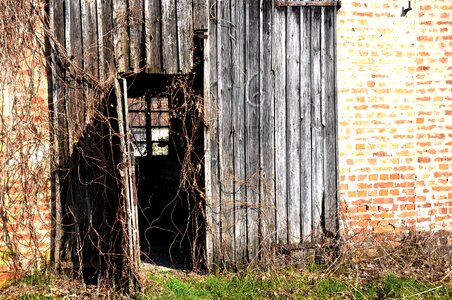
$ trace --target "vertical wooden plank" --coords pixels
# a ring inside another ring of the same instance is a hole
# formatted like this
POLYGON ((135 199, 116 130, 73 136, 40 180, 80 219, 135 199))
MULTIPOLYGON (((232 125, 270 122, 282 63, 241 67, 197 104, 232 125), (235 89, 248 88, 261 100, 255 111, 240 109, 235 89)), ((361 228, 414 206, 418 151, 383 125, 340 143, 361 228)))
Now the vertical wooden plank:
POLYGON ((300 9, 289 7, 287 10, 287 37, 286 41, 287 53, 287 80, 286 84, 287 100, 287 121, 286 125, 287 133, 287 156, 288 181, 287 185, 288 191, 288 201, 287 205, 288 211, 288 243, 296 243, 300 242, 301 235, 300 204, 301 195, 300 186, 300 176, 301 156, 300 149, 301 145, 300 136, 300 91, 300 9))
POLYGON ((176 6, 176 0, 161 0, 162 24, 162 49, 163 69, 164 73, 169 74, 177 74, 179 68, 178 53, 178 43, 176 6))
MULTIPOLYGON (((81 0, 82 29, 83 57, 84 71, 90 75, 96 80, 99 79, 99 56, 97 24, 97 14, 96 1, 92 0, 81 0)), ((94 113, 94 99, 91 97, 85 97, 85 124, 90 123, 92 120, 94 113)), ((84 85, 85 95, 90 94, 90 87, 86 84, 84 85)))
POLYGON ((103 37, 104 33, 103 22, 102 18, 104 17, 102 9, 102 0, 97 0, 96 3, 96 10, 97 18, 98 18, 96 23, 97 29, 97 33, 98 41, 97 39, 98 51, 98 64, 99 62, 98 69, 99 79, 103 81, 106 78, 104 64, 105 59, 104 52, 103 37))
POLYGON ((323 168, 324 159, 323 150, 323 135, 322 112, 322 100, 321 51, 321 36, 322 8, 311 8, 311 37, 312 69, 311 71, 312 89, 312 144, 312 220, 313 238, 315 238, 319 232, 322 213, 322 204, 324 195, 323 168))
POLYGON ((128 17, 129 21, 130 43, 130 67, 135 73, 139 73, 144 66, 145 60, 145 51, 144 47, 145 43, 144 39, 144 13, 143 0, 129 0, 128 17))
POLYGON ((97 0, 98 23, 99 47, 99 65, 100 65, 99 69, 100 77, 104 80, 112 76, 116 76, 115 67, 114 54, 113 31, 113 19, 112 0, 97 0))
POLYGON ((245 4, 245 0, 231 0, 231 30, 230 30, 232 45, 231 51, 232 75, 232 115, 233 129, 234 183, 234 219, 235 229, 234 233, 235 251, 235 264, 239 267, 243 266, 247 263, 246 214, 246 200, 245 149, 245 105, 246 101, 245 96, 245 18, 244 14, 245 4))
POLYGON ((232 86, 231 77, 232 73, 231 62, 231 39, 230 8, 229 0, 219 0, 218 5, 219 19, 221 23, 217 27, 218 31, 218 72, 217 76, 219 97, 219 116, 218 120, 219 132, 219 152, 221 204, 222 234, 223 254, 226 265, 229 266, 234 262, 234 174, 232 120, 232 86))
POLYGON ((55 40, 50 40, 51 50, 51 76, 52 86, 51 90, 52 124, 52 140, 54 145, 54 155, 55 163, 53 173, 54 190, 53 188, 54 198, 52 204, 52 218, 53 216, 51 257, 57 268, 59 267, 61 256, 61 244, 63 232, 62 227, 61 178, 61 169, 66 159, 65 154, 67 153, 66 138, 67 127, 64 121, 64 90, 63 80, 64 76, 64 72, 59 61, 58 49, 64 47, 65 28, 64 19, 64 1, 51 0, 49 4, 50 28, 55 35, 55 40))
POLYGON ((69 141, 70 153, 72 153, 73 141, 79 137, 83 130, 83 128, 85 111, 83 95, 83 87, 79 82, 80 77, 84 67, 83 60, 83 52, 81 20, 81 6, 79 1, 70 1, 66 0, 65 13, 66 11, 65 24, 66 37, 71 37, 66 39, 66 47, 68 54, 71 59, 70 74, 70 78, 67 86, 68 92, 68 97, 66 103, 66 109, 69 132, 69 141))
POLYGON ((178 57, 178 71, 185 74, 189 73, 192 68, 192 64, 193 42, 193 30, 192 7, 192 0, 178 0, 176 3, 177 25, 178 57))
POLYGON ((300 135, 301 141, 301 179, 300 183, 301 195, 301 228, 303 241, 310 240, 310 236, 312 232, 311 182, 312 178, 311 165, 312 158, 311 127, 311 29, 311 18, 310 8, 306 7, 300 9, 301 55, 301 60, 300 91, 301 97, 300 101, 301 121, 301 131, 300 135))
POLYGON ((89 74, 95 78, 99 78, 98 73, 98 59, 99 55, 98 50, 97 15, 96 0, 81 0, 82 30, 83 54, 84 70, 89 74))
POLYGON ((161 0, 145 0, 144 8, 145 10, 145 36, 146 58, 146 66, 147 72, 152 73, 161 73, 163 65, 162 64, 162 29, 161 0))
MULTIPOLYGON (((206 209, 207 221, 206 244, 207 258, 209 269, 221 268, 221 231, 220 204, 221 200, 220 195, 218 139, 218 64, 218 33, 219 29, 216 23, 212 21, 211 25, 212 29, 212 33, 208 41, 208 46, 204 50, 207 56, 207 63, 205 69, 205 83, 208 90, 205 98, 206 122, 207 126, 205 135, 206 147, 206 155, 209 158, 205 160, 206 179, 206 209)), ((216 0, 211 0, 210 4, 212 16, 218 18, 218 9, 216 0)))
POLYGON ((127 1, 121 0, 113 0, 113 25, 114 35, 113 33, 114 44, 115 62, 116 64, 117 72, 121 73, 129 71, 129 43, 128 26, 128 22, 127 1))
POLYGON ((275 205, 274 200, 275 192, 274 161, 275 157, 274 112, 274 104, 273 100, 274 90, 274 75, 272 71, 272 33, 274 9, 274 4, 270 1, 261 1, 260 18, 260 64, 259 68, 260 78, 260 115, 259 119, 260 123, 260 155, 261 177, 260 206, 259 226, 260 230, 260 245, 262 253, 262 259, 265 260, 269 258, 270 249, 271 245, 275 239, 275 205))
POLYGON ((337 176, 336 139, 337 141, 336 125, 337 121, 336 116, 336 96, 335 84, 336 80, 335 71, 335 26, 336 8, 324 8, 324 13, 322 42, 323 46, 322 59, 322 72, 323 76, 322 85, 322 96, 325 114, 324 125, 325 134, 324 139, 324 179, 325 193, 323 217, 326 231, 335 236, 337 233, 337 222, 338 218, 337 211, 337 176))
POLYGON ((275 22, 272 37, 272 65, 275 78, 274 103, 275 109, 275 167, 276 211, 276 233, 278 243, 287 243, 287 228, 288 224, 287 207, 287 174, 286 125, 286 33, 286 9, 277 9, 275 12, 275 22))
POLYGON ((204 0, 193 0, 193 25, 194 31, 208 32, 209 15, 208 2, 208 1, 204 0))
POLYGON ((250 1, 245 5, 246 25, 246 83, 245 130, 246 161, 245 166, 247 182, 246 196, 247 202, 247 233, 248 253, 250 262, 257 259, 259 244, 259 211, 260 174, 259 157, 259 113, 261 97, 259 88, 260 86, 259 62, 260 58, 259 48, 260 34, 260 1, 250 1))

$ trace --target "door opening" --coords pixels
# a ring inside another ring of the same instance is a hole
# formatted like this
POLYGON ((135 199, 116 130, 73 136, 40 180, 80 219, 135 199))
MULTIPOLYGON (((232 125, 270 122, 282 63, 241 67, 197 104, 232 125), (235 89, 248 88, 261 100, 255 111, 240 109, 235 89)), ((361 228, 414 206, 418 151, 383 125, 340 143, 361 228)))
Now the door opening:
POLYGON ((175 76, 140 74, 128 80, 128 114, 129 134, 131 138, 135 163, 135 171, 138 201, 138 220, 141 258, 141 262, 174 268, 191 269, 201 250, 204 232, 204 222, 201 218, 204 208, 202 197, 204 184, 202 165, 203 147, 202 115, 198 110, 202 105, 198 92, 202 90, 197 84, 194 75, 175 76), (194 169, 201 169, 196 172, 190 172, 194 169))

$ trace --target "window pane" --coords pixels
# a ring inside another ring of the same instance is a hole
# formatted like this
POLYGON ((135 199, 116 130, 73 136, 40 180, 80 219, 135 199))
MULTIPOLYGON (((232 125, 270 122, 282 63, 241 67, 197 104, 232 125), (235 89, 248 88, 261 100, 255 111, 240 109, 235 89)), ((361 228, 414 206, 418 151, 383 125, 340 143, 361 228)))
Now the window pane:
POLYGON ((135 110, 144 111, 146 107, 144 98, 128 98, 128 106, 129 110, 135 110))
POLYGON ((134 152, 134 156, 137 157, 146 156, 147 154, 146 143, 132 143, 134 152))
POLYGON ((152 141, 169 141, 169 128, 152 128, 151 131, 151 137, 152 141))
POLYGON ((168 111, 169 109, 169 105, 168 98, 152 97, 151 100, 151 111, 168 111))
POLYGON ((151 126, 169 126, 169 112, 151 112, 151 126))
POLYGON ((135 142, 146 142, 146 128, 144 127, 132 127, 131 130, 133 135, 134 141, 135 142))
POLYGON ((169 155, 169 145, 166 143, 152 143, 152 155, 155 156, 169 155))
POLYGON ((146 114, 143 112, 129 112, 129 122, 130 126, 135 127, 145 127, 146 125, 146 114))

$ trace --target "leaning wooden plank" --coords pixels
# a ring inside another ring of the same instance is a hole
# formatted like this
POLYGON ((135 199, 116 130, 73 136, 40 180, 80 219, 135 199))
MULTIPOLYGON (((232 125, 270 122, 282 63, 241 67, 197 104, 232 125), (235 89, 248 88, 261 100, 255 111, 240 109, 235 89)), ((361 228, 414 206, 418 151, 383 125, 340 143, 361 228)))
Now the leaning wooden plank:
POLYGON ((232 91, 232 118, 233 128, 234 170, 234 217, 235 229, 234 233, 235 249, 235 263, 238 268, 242 267, 247 263, 246 216, 246 196, 245 192, 246 188, 245 163, 245 90, 246 83, 245 80, 245 25, 244 10, 245 0, 231 0, 231 23, 229 29, 231 41, 232 91))
POLYGON ((287 121, 286 125, 287 131, 287 159, 288 179, 287 183, 288 187, 288 201, 287 205, 288 213, 288 243, 296 243, 300 242, 301 235, 300 204, 301 194, 305 192, 300 190, 300 180, 301 156, 300 149, 301 145, 300 136, 300 121, 301 117, 300 110, 300 10, 297 8, 288 8, 287 13, 287 58, 286 62, 287 66, 287 80, 286 84, 287 90, 287 121))
MULTIPOLYGON (((140 250, 139 235, 138 212, 138 202, 135 177, 135 158, 133 157, 132 136, 131 128, 129 122, 128 108, 124 107, 124 112, 123 121, 125 145, 124 162, 127 166, 127 176, 125 179, 127 182, 127 195, 126 204, 128 219, 128 230, 130 233, 128 242, 132 249, 132 256, 129 258, 133 267, 138 269, 140 262, 140 250)), ((122 85, 124 106, 128 104, 127 83, 127 79, 122 79, 122 85)))
POLYGON ((259 244, 259 202, 260 182, 259 147, 259 114, 261 101, 261 97, 259 87, 259 77, 260 79, 259 67, 260 15, 260 1, 251 1, 245 5, 246 27, 246 87, 245 94, 246 98, 245 115, 245 136, 246 158, 245 166, 247 182, 246 196, 247 204, 247 222, 248 254, 251 262, 258 258, 259 244))
MULTIPOLYGON (((132 240, 133 232, 132 234, 131 219, 132 215, 130 213, 131 211, 129 198, 130 196, 128 180, 127 155, 126 130, 125 129, 124 106, 126 102, 123 94, 121 90, 121 85, 118 79, 115 77, 114 86, 116 101, 116 107, 118 126, 119 130, 120 150, 120 163, 119 165, 120 169, 119 171, 122 189, 121 190, 121 197, 124 202, 125 211, 127 232, 127 237, 132 240)), ((133 242, 127 241, 128 250, 126 249, 129 259, 133 261, 134 253, 133 242)))
POLYGON ((311 44, 312 66, 311 72, 312 80, 312 93, 311 97, 313 106, 312 111, 312 178, 312 214, 313 238, 316 238, 320 232, 320 223, 321 219, 324 194, 323 169, 324 158, 323 147, 323 140, 324 136, 323 132, 322 115, 322 92, 321 59, 321 25, 322 19, 321 8, 311 8, 311 44))
POLYGON ((275 155, 275 140, 274 127, 275 123, 273 95, 274 93, 274 75, 272 71, 272 47, 271 34, 273 25, 274 5, 269 1, 261 1, 260 18, 260 41, 259 45, 260 59, 259 71, 260 75, 260 94, 261 99, 259 124, 260 144, 261 183, 260 198, 260 243, 261 259, 267 261, 270 257, 271 246, 275 240, 275 173, 274 169, 275 165, 274 161, 275 155))
POLYGON ((178 59, 179 63, 178 68, 179 72, 186 74, 190 72, 192 68, 193 64, 193 41, 193 29, 192 6, 192 0, 178 0, 176 3, 177 25, 178 54, 178 59))
POLYGON ((161 0, 162 22, 162 47, 163 65, 163 69, 164 73, 169 74, 178 74, 179 65, 178 44, 177 25, 176 4, 176 0, 161 0))
POLYGON ((325 230, 334 236, 337 234, 338 215, 337 208, 337 174, 336 139, 337 141, 336 125, 337 121, 336 116, 336 95, 335 84, 336 80, 335 71, 335 27, 336 9, 330 8, 328 9, 323 9, 324 18, 322 40, 323 47, 322 58, 322 98, 325 112, 324 119, 325 128, 324 145, 324 182, 325 189, 324 218, 325 230))
MULTIPOLYGON (((221 251, 222 247, 221 240, 221 231, 220 204, 221 200, 220 195, 218 139, 218 84, 217 80, 218 74, 218 55, 217 27, 213 20, 211 25, 213 33, 208 41, 208 47, 205 47, 205 53, 207 60, 205 67, 205 100, 206 122, 207 126, 205 130, 206 152, 205 168, 206 176, 206 213, 207 219, 206 242, 206 247, 208 267, 212 270, 220 269, 221 265, 221 251)), ((210 4, 212 8, 213 17, 218 15, 217 11, 216 0, 212 0, 210 4)))
POLYGON ((161 0, 145 0, 144 8, 145 10, 145 36, 146 58, 146 68, 147 72, 152 73, 161 73, 163 65, 162 64, 162 25, 161 4, 161 0))
POLYGON ((218 57, 218 72, 217 77, 219 97, 218 99, 219 113, 218 124, 219 128, 219 154, 221 203, 222 239, 224 262, 227 266, 231 266, 234 262, 234 172, 234 168, 232 122, 232 88, 231 75, 232 71, 231 64, 231 53, 232 47, 230 33, 230 19, 229 0, 218 0, 218 7, 219 17, 222 23, 217 27, 218 57))
POLYGON ((287 228, 288 224, 287 207, 287 161, 286 138, 287 131, 286 128, 286 49, 286 9, 282 10, 276 10, 272 36, 272 66, 275 78, 274 88, 275 122, 275 172, 276 224, 277 243, 287 243, 287 228))
POLYGON ((144 9, 142 0, 129 0, 128 15, 129 24, 130 40, 130 68, 136 73, 140 72, 144 66, 145 61, 144 38, 143 40, 144 34, 143 30, 144 26, 144 9))
POLYGON ((311 193, 312 167, 311 169, 312 153, 311 130, 311 111, 312 107, 311 102, 311 33, 310 29, 311 25, 311 17, 310 8, 303 8, 300 10, 301 54, 301 79, 300 77, 301 91, 300 107, 301 115, 301 131, 300 135, 301 141, 301 180, 300 184, 301 194, 301 228, 303 241, 310 240, 312 229, 312 209, 311 204, 312 200, 311 193))
POLYGON ((204 0, 193 0, 193 27, 195 32, 207 32, 208 30, 209 18, 209 10, 208 1, 204 0))
POLYGON ((113 0, 113 27, 114 49, 116 68, 119 73, 129 72, 129 44, 128 25, 128 21, 127 2, 123 0, 113 0))

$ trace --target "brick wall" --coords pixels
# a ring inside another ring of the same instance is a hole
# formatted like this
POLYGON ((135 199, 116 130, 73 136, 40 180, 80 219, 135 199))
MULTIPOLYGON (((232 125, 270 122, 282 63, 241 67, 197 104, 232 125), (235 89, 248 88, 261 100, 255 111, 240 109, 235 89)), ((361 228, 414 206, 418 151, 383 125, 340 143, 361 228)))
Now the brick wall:
POLYGON ((0 103, 0 285, 6 279, 21 275, 24 271, 28 271, 48 262, 49 255, 51 222, 50 205, 50 164, 47 83, 43 45, 37 40, 31 40, 31 47, 26 47, 20 44, 26 39, 17 41, 17 49, 23 49, 11 54, 4 45, 0 45, 0 103))
POLYGON ((338 16, 338 69, 340 188, 342 220, 341 225, 346 237, 361 240, 374 239, 381 240, 402 240, 409 230, 433 231, 452 230, 452 0, 427 0, 411 1, 413 9, 405 17, 401 17, 402 6, 408 6, 408 0, 389 1, 344 1, 338 16))

